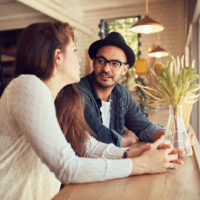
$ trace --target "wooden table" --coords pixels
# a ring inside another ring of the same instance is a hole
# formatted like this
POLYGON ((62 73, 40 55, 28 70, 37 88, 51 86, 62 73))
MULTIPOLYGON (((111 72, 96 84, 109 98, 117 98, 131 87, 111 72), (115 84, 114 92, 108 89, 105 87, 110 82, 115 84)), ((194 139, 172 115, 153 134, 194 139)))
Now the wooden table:
POLYGON ((147 175, 142 175, 108 181, 84 184, 70 184, 65 186, 52 200, 122 200, 120 199, 127 200, 200 200, 200 145, 196 140, 196 144, 193 148, 194 152, 193 156, 190 157, 184 160, 184 164, 182 166, 178 166, 178 170, 171 170, 166 173, 161 174, 147 175))

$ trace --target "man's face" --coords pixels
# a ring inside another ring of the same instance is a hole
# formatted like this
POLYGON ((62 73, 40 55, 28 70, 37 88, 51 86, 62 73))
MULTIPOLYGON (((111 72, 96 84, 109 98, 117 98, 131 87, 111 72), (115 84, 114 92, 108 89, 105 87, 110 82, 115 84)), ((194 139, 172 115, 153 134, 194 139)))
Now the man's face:
POLYGON ((129 65, 127 64, 122 64, 127 62, 127 59, 125 54, 123 50, 115 46, 102 46, 98 51, 95 57, 99 59, 93 59, 93 65, 94 69, 95 79, 96 86, 97 86, 104 89, 114 87, 115 84, 121 79, 122 75, 124 75, 128 69, 129 65), (110 63, 106 62, 106 60, 111 62, 110 63), (119 63, 122 62, 121 64, 119 63))

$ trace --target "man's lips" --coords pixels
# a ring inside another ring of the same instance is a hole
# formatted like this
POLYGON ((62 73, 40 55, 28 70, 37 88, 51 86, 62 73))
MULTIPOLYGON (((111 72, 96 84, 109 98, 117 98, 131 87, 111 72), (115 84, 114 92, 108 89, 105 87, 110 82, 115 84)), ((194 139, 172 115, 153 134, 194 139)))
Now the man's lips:
POLYGON ((102 78, 111 78, 113 77, 109 74, 103 73, 99 73, 99 76, 102 78))

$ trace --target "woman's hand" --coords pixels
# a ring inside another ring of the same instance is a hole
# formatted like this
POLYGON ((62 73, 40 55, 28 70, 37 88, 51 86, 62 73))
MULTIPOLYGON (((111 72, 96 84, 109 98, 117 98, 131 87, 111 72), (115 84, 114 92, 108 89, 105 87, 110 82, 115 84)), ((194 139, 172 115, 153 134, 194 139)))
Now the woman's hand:
POLYGON ((146 144, 145 144, 142 146, 137 148, 133 148, 129 149, 128 154, 127 152, 127 157, 130 158, 138 157, 138 156, 142 155, 143 152, 151 149, 152 148, 152 144, 148 143, 146 144))
POLYGON ((167 145, 163 144, 164 140, 164 136, 160 136, 162 137, 150 145, 151 147, 150 149, 143 151, 143 152, 140 156, 132 158, 133 168, 131 175, 144 174, 162 173, 167 171, 171 167, 172 163, 180 164, 184 163, 182 161, 178 159, 178 154, 183 154, 184 152, 180 150, 175 150, 169 145, 167 145))

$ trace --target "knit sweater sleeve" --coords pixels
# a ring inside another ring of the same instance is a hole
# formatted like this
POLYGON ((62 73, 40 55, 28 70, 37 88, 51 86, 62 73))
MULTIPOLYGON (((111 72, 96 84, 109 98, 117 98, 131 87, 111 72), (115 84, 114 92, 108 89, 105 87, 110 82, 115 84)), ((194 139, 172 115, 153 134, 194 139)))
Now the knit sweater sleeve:
POLYGON ((130 159, 112 159, 98 158, 94 159, 90 158, 81 158, 76 155, 71 146, 66 140, 61 130, 56 117, 54 102, 50 91, 42 81, 36 77, 31 75, 23 75, 12 81, 9 87, 7 96, 8 100, 8 109, 20 132, 25 135, 36 153, 44 163, 48 166, 51 171, 55 173, 56 177, 64 183, 78 183, 100 181, 124 177, 127 177, 130 173, 132 169, 132 163, 130 159))
POLYGON ((111 143, 109 144, 103 143, 95 139, 94 137, 90 136, 89 135, 89 140, 87 141, 86 148, 85 156, 87 157, 98 158, 98 157, 112 159, 120 159, 122 158, 124 153, 128 148, 122 148, 118 147, 111 143))

